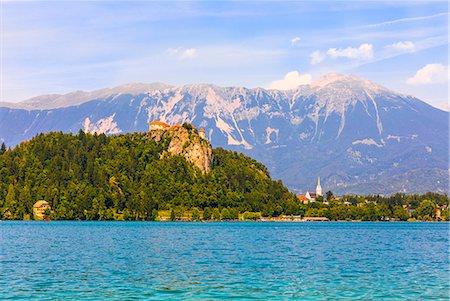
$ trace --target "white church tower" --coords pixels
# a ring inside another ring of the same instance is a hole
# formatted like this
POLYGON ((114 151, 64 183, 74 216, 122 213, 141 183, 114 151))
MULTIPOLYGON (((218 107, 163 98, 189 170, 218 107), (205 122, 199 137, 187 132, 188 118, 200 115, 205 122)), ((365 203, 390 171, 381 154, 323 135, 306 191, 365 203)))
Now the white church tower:
POLYGON ((322 195, 322 190, 320 182, 320 175, 318 178, 318 182, 316 188, 316 195, 318 196, 322 196, 323 194, 322 195))

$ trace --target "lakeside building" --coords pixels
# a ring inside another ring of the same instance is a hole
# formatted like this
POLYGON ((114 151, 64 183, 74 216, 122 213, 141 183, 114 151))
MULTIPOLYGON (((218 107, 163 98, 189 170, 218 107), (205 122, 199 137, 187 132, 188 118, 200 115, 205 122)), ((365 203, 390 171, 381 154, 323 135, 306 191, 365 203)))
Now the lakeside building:
POLYGON ((310 199, 304 195, 301 195, 297 196, 297 199, 303 203, 306 203, 310 201, 310 199))
POLYGON ((309 190, 305 195, 306 198, 308 198, 308 200, 313 201, 315 201, 318 195, 316 194, 318 193, 311 191, 313 192, 309 192, 309 190))
POLYGON ((322 189, 320 181, 320 177, 319 175, 317 184, 316 189, 315 191, 307 191, 305 195, 301 195, 297 197, 299 201, 301 201, 304 203, 315 202, 317 197, 322 196, 323 196, 322 191, 322 189))
POLYGON ((51 205, 50 207, 49 203, 44 200, 40 200, 33 205, 33 213, 34 219, 39 220, 40 220, 44 219, 45 215, 45 211, 48 209, 51 210, 51 205))

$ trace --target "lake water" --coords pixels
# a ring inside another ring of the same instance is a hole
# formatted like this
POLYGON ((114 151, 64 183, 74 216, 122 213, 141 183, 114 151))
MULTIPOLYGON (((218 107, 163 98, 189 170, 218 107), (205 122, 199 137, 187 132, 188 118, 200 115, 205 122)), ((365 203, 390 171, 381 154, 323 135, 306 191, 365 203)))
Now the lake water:
POLYGON ((0 227, 0 300, 238 300, 343 300, 448 300, 450 275, 449 266, 449 223, 210 223, 105 222, 12 222, 2 221, 0 227))

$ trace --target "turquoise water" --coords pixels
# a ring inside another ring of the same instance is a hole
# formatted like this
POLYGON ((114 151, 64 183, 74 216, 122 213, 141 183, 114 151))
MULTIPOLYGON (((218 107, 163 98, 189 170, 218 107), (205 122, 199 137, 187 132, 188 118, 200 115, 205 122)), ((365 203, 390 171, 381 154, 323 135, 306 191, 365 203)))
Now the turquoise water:
POLYGON ((447 223, 174 223, 115 222, 0 222, 0 300, 234 300, 238 299, 259 300, 442 300, 449 300, 449 229, 447 223))

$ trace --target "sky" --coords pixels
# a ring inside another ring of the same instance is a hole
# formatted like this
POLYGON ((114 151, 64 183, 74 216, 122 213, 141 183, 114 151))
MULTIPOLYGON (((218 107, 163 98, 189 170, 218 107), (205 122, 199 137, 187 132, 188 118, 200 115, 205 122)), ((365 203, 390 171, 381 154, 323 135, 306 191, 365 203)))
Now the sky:
POLYGON ((237 86, 288 89, 310 82, 330 72, 356 75, 379 83, 393 90, 415 96, 437 107, 448 108, 449 69, 448 64, 448 1, 276 1, 205 1, 201 2, 147 1, 1 1, 1 58, 0 101, 16 102, 38 95, 83 90, 87 91, 134 82, 162 82, 173 85, 196 83, 210 83, 222 86, 237 86))

